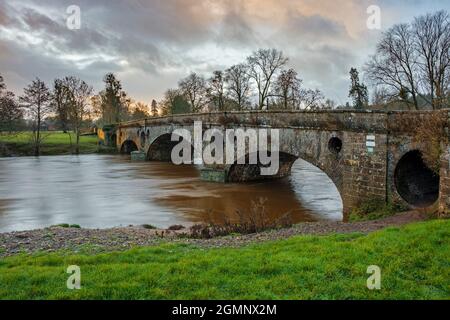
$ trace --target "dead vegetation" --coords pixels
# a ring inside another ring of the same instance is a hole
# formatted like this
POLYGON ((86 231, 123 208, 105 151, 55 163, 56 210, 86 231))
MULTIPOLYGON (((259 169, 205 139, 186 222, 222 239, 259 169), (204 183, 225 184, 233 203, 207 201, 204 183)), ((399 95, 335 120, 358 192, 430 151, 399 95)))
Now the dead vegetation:
POLYGON ((422 158, 425 163, 435 174, 439 175, 441 161, 441 157, 444 151, 442 143, 446 139, 445 128, 447 119, 444 117, 442 113, 429 113, 427 116, 420 119, 422 121, 416 121, 415 133, 413 138, 415 143, 419 144, 423 144, 422 153, 422 158))
POLYGON ((233 234, 249 234, 256 233, 271 229, 287 228, 293 225, 292 217, 290 212, 284 214, 275 220, 271 220, 266 209, 266 205, 267 199, 263 198, 259 198, 258 200, 252 202, 249 212, 244 212, 240 210, 236 210, 234 218, 225 212, 222 217, 223 221, 221 223, 213 222, 211 215, 208 223, 198 224, 192 226, 189 230, 188 236, 192 238, 202 239, 206 239, 233 234))

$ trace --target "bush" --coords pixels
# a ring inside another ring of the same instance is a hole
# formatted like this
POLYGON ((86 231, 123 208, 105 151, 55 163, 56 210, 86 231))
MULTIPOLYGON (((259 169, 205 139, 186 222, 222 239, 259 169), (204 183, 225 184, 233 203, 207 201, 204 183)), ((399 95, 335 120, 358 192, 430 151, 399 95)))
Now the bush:
POLYGON ((81 228, 80 225, 76 224, 60 223, 62 224, 59 224, 51 226, 52 227, 69 228, 79 228, 77 229, 81 228))
POLYGON ((256 233, 271 229, 284 228, 292 226, 292 217, 290 212, 284 214, 278 219, 274 221, 269 220, 265 206, 267 199, 263 198, 260 198, 256 201, 252 201, 252 205, 250 211, 246 214, 239 210, 236 211, 237 219, 233 219, 226 214, 223 215, 224 223, 218 224, 213 222, 201 224, 197 224, 189 228, 189 236, 193 238, 207 239, 215 237, 233 234, 247 234, 256 233))
POLYGON ((401 204, 397 203, 386 203, 385 201, 378 199, 371 199, 361 204, 358 208, 352 210, 349 215, 349 221, 355 221, 374 220, 394 215, 394 214, 400 212, 405 211, 408 209, 401 204))
POLYGON ((166 230, 174 231, 178 231, 186 228, 182 225, 171 225, 173 226, 168 226, 170 227, 166 230))

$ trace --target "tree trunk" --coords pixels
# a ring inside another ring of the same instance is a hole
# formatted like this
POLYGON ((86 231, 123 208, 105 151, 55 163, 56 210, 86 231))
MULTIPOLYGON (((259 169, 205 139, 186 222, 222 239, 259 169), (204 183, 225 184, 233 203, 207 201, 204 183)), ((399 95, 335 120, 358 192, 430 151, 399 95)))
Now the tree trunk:
POLYGON ((80 131, 81 130, 77 129, 76 134, 76 143, 75 154, 78 155, 79 155, 80 151, 79 145, 80 141, 80 131))
POLYGON ((40 106, 38 106, 37 127, 36 137, 35 142, 35 147, 34 154, 37 158, 40 154, 40 133, 41 121, 41 117, 40 106))

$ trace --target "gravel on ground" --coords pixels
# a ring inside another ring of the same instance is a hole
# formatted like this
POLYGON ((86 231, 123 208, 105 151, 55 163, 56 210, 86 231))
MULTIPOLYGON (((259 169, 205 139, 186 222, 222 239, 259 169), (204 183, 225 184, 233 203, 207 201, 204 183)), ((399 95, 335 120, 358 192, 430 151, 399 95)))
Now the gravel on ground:
POLYGON ((137 226, 123 227, 104 229, 96 229, 51 227, 37 230, 0 233, 0 257, 9 256, 22 253, 51 252, 65 250, 72 252, 86 252, 91 253, 124 250, 139 246, 152 246, 164 242, 185 243, 206 248, 223 247, 237 247, 259 242, 283 239, 298 235, 324 235, 346 233, 368 233, 392 226, 400 226, 410 223, 426 220, 428 218, 423 212, 411 211, 378 220, 346 223, 325 221, 300 223, 288 228, 264 231, 259 233, 243 235, 232 235, 208 239, 193 239, 186 236, 186 229, 175 231, 171 230, 149 229, 137 226))

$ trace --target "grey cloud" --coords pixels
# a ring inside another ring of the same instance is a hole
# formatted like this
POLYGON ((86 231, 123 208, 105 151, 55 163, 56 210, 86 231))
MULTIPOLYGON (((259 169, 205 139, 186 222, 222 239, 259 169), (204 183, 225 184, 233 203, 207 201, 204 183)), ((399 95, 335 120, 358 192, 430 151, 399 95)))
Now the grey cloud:
POLYGON ((227 13, 223 18, 220 24, 217 39, 218 44, 224 46, 234 45, 241 46, 255 45, 259 41, 256 33, 250 25, 243 16, 237 13, 234 10, 227 13))
MULTIPOLYGON (((274 47, 283 50, 290 58, 290 64, 296 68, 307 84, 318 86, 332 98, 345 102, 348 89, 348 69, 352 66, 359 67, 376 39, 367 39, 367 33, 348 33, 349 23, 345 19, 352 19, 352 11, 345 17, 333 17, 330 12, 308 11, 301 6, 310 7, 313 3, 308 0, 266 0, 262 1, 220 0, 76 0, 9 0, 0 2, 0 69, 3 75, 15 73, 13 87, 22 88, 25 83, 36 76, 49 80, 74 73, 101 89, 103 73, 114 71, 124 78, 124 87, 141 98, 150 99, 161 95, 167 87, 175 86, 178 80, 191 70, 207 73, 215 69, 222 69, 228 66, 223 60, 222 51, 233 56, 228 60, 243 61, 248 53, 260 47, 274 47), (66 7, 75 3, 81 7, 81 30, 70 30, 65 27, 66 7), (29 42, 28 34, 43 41, 39 46, 29 42), (280 16, 270 16, 272 7, 280 16), (6 30, 8 37, 2 37, 2 30, 6 30), (16 39, 10 40, 11 33, 16 39)), ((364 7, 359 0, 346 0, 345 5, 352 1, 358 13, 353 13, 360 19, 365 16, 364 7)), ((385 0, 378 0, 382 5, 382 11, 400 17, 400 13, 388 11, 392 6, 385 0)), ((418 15, 422 12, 427 2, 416 0, 418 15)), ((432 5, 449 8, 449 3, 437 0, 432 5)), ((316 8, 325 1, 314 2, 316 8)), ((409 15, 403 19, 412 19, 409 15)))

